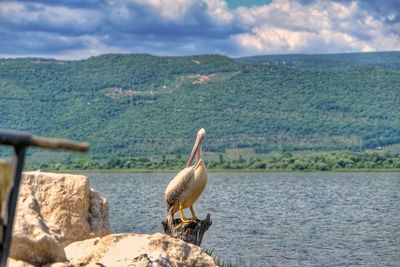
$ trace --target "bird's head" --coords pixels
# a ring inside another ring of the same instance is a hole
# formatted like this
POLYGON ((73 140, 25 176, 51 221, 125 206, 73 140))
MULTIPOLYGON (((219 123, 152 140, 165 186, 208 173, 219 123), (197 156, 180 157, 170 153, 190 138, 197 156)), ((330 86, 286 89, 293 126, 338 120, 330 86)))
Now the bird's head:
POLYGON ((200 150, 201 144, 205 136, 206 132, 204 128, 202 128, 198 131, 197 135, 192 151, 188 159, 187 166, 187 167, 190 166, 195 156, 196 156, 199 152, 201 156, 201 154, 200 150))
POLYGON ((202 128, 198 131, 197 136, 198 137, 204 138, 206 133, 205 129, 203 128, 202 128))

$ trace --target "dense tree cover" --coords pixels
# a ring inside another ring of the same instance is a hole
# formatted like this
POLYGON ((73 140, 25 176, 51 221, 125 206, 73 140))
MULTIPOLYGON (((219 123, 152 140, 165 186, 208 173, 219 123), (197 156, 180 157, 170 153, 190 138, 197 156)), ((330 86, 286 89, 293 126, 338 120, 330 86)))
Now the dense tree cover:
POLYGON ((207 138, 203 146, 206 151, 222 153, 229 148, 254 148, 259 154, 273 151, 334 150, 347 150, 358 151, 371 147, 383 146, 400 143, 400 74, 398 65, 400 52, 387 53, 299 56, 266 56, 257 58, 234 60, 223 56, 213 55, 182 57, 158 57, 147 55, 105 55, 78 61, 61 61, 35 58, 13 59, 0 59, 0 127, 26 131, 41 135, 89 141, 92 148, 88 157, 90 162, 108 162, 112 159, 135 158, 148 158, 154 155, 189 154, 196 131, 203 126, 207 131, 207 138), (117 97, 111 97, 105 92, 116 89, 117 97), (282 64, 282 57, 289 63, 282 64))
MULTIPOLYGON (((298 154, 297 155, 287 152, 265 159, 261 159, 256 157, 252 157, 245 159, 240 156, 237 160, 225 160, 221 153, 219 158, 215 160, 206 160, 207 169, 232 169, 284 171, 327 171, 344 170, 391 169, 400 169, 400 153, 379 153, 375 152, 371 153, 344 152, 338 153, 328 153, 298 154)), ((48 169, 53 170, 66 170, 77 169, 81 170, 88 169, 96 169, 100 170, 104 169, 147 170, 175 170, 183 168, 187 162, 178 155, 176 158, 166 158, 164 154, 161 160, 154 160, 147 158, 112 158, 106 161, 97 161, 84 157, 66 161, 62 163, 56 161, 52 161, 48 163, 43 163, 37 166, 29 166, 29 168, 39 167, 44 170, 48 169)))

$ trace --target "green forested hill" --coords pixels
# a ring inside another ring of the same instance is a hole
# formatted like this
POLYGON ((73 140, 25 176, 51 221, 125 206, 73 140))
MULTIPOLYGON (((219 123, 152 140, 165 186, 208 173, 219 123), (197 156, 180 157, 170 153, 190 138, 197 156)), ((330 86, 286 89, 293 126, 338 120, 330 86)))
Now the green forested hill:
POLYGON ((88 141, 92 144, 91 157, 96 158, 174 154, 189 153, 196 131, 203 126, 207 131, 206 151, 222 152, 229 148, 253 148, 258 152, 305 150, 333 150, 366 148, 400 143, 400 52, 382 53, 307 56, 303 55, 267 56, 233 59, 217 55, 210 55, 186 57, 158 57, 140 54, 126 55, 105 55, 78 61, 61 61, 35 58, 13 59, 0 59, 0 127, 26 131, 45 136, 54 136, 88 141))

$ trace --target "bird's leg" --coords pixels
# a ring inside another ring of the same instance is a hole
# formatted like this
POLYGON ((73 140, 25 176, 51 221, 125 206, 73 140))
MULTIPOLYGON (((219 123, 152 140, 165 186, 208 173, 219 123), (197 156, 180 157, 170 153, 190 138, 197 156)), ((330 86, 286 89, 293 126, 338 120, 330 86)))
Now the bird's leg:
POLYGON ((189 220, 185 218, 184 219, 183 207, 181 203, 180 202, 179 209, 181 222, 186 223, 190 222, 190 220, 189 220))
POLYGON ((191 207, 190 205, 190 210, 192 215, 192 219, 195 220, 197 220, 197 217, 195 212, 192 205, 191 207))

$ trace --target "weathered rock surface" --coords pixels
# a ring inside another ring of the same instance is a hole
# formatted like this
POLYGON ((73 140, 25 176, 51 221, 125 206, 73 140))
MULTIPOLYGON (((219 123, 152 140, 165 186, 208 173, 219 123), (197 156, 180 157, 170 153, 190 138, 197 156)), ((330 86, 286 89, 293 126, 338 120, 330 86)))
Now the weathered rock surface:
POLYGON ((67 246, 65 250, 68 260, 75 265, 83 262, 90 266, 108 266, 106 267, 129 266, 217 266, 212 258, 204 252, 197 246, 185 242, 179 239, 173 238, 160 233, 151 235, 141 234, 114 234, 98 238, 94 238, 73 243, 67 246))
POLYGON ((100 194, 92 189, 90 189, 90 207, 88 217, 88 221, 90 225, 92 233, 96 236, 103 236, 107 235, 111 233, 110 229, 109 220, 109 209, 108 200, 100 195, 100 194))
POLYGON ((36 172, 24 172, 20 191, 30 190, 37 201, 40 209, 40 214, 46 221, 59 227, 61 231, 60 242, 65 246, 73 242, 99 236, 103 236, 110 233, 108 217, 108 202, 96 192, 90 189, 87 176, 77 175, 36 172))
POLYGON ((23 174, 19 195, 16 217, 13 232, 13 236, 10 257, 35 265, 40 265, 66 261, 64 246, 73 242, 97 236, 102 236, 110 234, 108 218, 108 202, 96 192, 90 189, 87 177, 80 175, 74 175, 36 172, 29 172, 23 174))
MULTIPOLYGON (((29 189, 25 189, 20 191, 17 213, 17 218, 14 223, 12 245, 10 252, 10 256, 16 259, 28 262, 34 265, 39 265, 51 262, 65 261, 66 259, 63 247, 59 242, 60 234, 60 230, 57 226, 47 223, 40 214, 40 208, 38 203, 29 189)), ((19 266, 15 261, 14 266, 19 266)))

